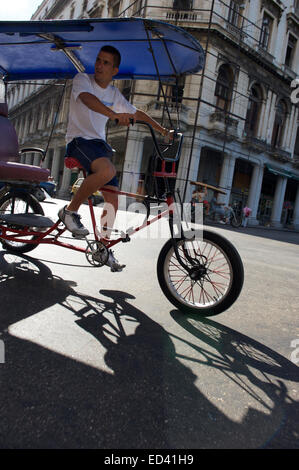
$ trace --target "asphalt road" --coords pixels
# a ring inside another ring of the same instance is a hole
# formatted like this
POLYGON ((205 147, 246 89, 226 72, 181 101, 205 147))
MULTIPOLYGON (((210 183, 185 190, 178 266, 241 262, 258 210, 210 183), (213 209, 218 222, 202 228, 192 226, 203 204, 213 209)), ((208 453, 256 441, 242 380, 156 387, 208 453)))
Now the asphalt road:
MULTIPOLYGON (((298 387, 299 377, 298 266, 299 254, 299 234, 295 233, 258 229, 233 229, 213 227, 232 241, 240 252, 245 267, 245 283, 240 297, 230 309, 218 316, 203 320, 182 314, 169 303, 160 290, 156 275, 156 260, 167 233, 151 233, 150 239, 143 234, 116 249, 116 254, 128 267, 121 273, 111 273, 107 267, 97 268, 88 265, 84 254, 52 246, 40 246, 27 255, 16 256, 0 250, 1 327, 0 352, 5 353, 0 364, 0 448, 53 448, 148 449, 214 449, 297 448, 299 433, 298 387)), ((43 204, 48 214, 55 215, 64 201, 53 200, 43 204)), ((82 212, 84 220, 88 209, 84 205, 82 212)))

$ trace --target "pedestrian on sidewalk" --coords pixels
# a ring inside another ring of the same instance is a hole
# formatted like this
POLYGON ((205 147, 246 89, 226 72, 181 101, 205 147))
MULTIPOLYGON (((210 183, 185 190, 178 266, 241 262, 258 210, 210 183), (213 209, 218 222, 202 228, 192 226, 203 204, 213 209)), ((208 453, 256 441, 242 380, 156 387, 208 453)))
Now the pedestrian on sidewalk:
POLYGON ((242 226, 245 227, 246 227, 248 223, 248 219, 252 211, 249 207, 247 207, 247 206, 243 208, 243 215, 242 226))

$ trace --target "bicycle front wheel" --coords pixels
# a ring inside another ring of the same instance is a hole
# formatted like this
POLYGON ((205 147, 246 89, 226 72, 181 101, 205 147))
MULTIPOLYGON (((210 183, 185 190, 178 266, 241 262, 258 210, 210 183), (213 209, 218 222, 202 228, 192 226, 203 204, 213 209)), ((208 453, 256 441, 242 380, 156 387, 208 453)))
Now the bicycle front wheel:
POLYGON ((176 255, 172 239, 167 241, 160 253, 157 264, 158 281, 163 292, 171 303, 184 313, 194 313, 204 317, 216 315, 228 309, 237 299, 242 289, 244 278, 243 263, 235 247, 225 238, 214 232, 204 230, 202 238, 190 240, 176 239, 175 241, 179 256, 187 267, 191 268, 191 275, 179 262, 176 255), (193 259, 192 263, 188 257, 193 259))
POLYGON ((231 225, 236 228, 240 227, 242 223, 242 218, 239 216, 233 216, 230 221, 231 225))
MULTIPOLYGON (((23 214, 32 213, 37 214, 44 215, 44 211, 39 203, 32 195, 25 193, 19 192, 21 193, 7 193, 4 197, 0 199, 0 214, 23 214)), ((30 243, 10 241, 1 239, 0 240, 4 248, 8 251, 16 253, 25 253, 33 250, 38 245, 30 243)), ((25 239, 32 240, 38 237, 31 236, 21 238, 25 239)))

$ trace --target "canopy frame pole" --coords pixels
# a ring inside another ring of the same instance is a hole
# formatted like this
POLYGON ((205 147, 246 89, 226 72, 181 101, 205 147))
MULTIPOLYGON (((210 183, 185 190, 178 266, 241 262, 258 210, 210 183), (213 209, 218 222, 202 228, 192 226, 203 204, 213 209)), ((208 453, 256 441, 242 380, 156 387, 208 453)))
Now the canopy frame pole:
MULTIPOLYGON (((152 28, 148 26, 147 21, 144 21, 144 26, 147 37, 147 38, 149 45, 149 50, 152 56, 156 72, 160 86, 164 101, 164 105, 166 109, 168 117, 170 124, 171 128, 173 125, 169 110, 167 103, 162 81, 158 67, 152 44, 149 33, 149 31, 152 28)), ((161 40, 161 37, 158 38, 161 40)))
POLYGON ((50 133, 45 151, 43 156, 41 160, 41 163, 45 160, 49 147, 57 120, 59 110, 61 106, 62 101, 64 94, 66 88, 67 80, 65 80, 62 92, 59 98, 57 109, 50 133))
POLYGON ((74 54, 73 49, 79 49, 77 48, 81 46, 68 46, 64 43, 62 39, 55 35, 46 33, 43 33, 36 35, 42 38, 47 40, 52 43, 56 46, 56 49, 53 49, 53 51, 59 51, 63 52, 70 61, 75 68, 76 68, 77 72, 85 72, 85 68, 76 55, 74 54))
MULTIPOLYGON (((197 102, 197 106, 195 116, 192 136, 191 143, 189 159, 187 171, 186 175, 186 179, 183 196, 183 200, 185 200, 187 190, 187 186, 189 178, 190 173, 191 163, 194 146, 196 130, 199 113, 202 96, 204 76, 206 65, 206 61, 205 59, 203 67, 201 71, 201 76, 202 74, 198 98, 197 102)), ((211 26, 215 0, 212 0, 212 4, 210 13, 208 29, 206 44, 205 49, 205 58, 206 58, 209 45, 210 41, 211 26)))

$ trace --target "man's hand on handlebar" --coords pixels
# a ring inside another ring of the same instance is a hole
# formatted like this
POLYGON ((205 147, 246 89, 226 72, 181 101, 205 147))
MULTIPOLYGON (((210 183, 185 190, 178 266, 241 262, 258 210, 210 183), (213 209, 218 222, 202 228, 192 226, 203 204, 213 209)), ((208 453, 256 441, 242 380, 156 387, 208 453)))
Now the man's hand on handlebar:
POLYGON ((168 144, 172 143, 175 136, 175 130, 169 130, 165 128, 164 127, 162 135, 164 136, 164 143, 167 144, 168 144))
POLYGON ((136 118, 134 114, 124 113, 115 113, 114 118, 113 118, 119 126, 129 126, 134 124, 136 120, 136 118))

